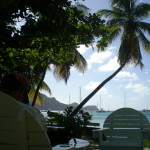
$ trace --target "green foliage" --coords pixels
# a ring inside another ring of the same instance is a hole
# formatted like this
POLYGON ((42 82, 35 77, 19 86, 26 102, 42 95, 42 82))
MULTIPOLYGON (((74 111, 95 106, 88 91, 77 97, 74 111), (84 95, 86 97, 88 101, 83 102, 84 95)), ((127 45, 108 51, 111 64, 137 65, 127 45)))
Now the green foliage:
MULTIPOLYGON (((26 1, 22 0, 16 2, 15 0, 8 0, 7 3, 3 0, 0 3, 0 66, 0 70, 1 74, 13 71, 23 73, 29 78, 31 82, 33 87, 37 86, 38 82, 46 68, 48 68, 51 64, 55 66, 54 75, 59 76, 59 78, 64 79, 67 83, 70 73, 70 69, 73 65, 80 71, 84 71, 86 68, 86 61, 83 57, 76 49, 80 44, 84 44, 87 46, 95 41, 95 37, 102 37, 106 31, 103 27, 105 26, 104 21, 98 18, 96 14, 90 14, 85 16, 82 10, 77 9, 77 7, 73 6, 69 0, 59 0, 55 1, 51 0, 26 1)), ((103 48, 103 43, 101 45, 103 48)))
POLYGON ((134 64, 135 66, 139 65, 142 69, 143 65, 142 60, 141 47, 148 53, 150 53, 150 40, 144 34, 146 31, 148 36, 150 33, 150 23, 143 22, 143 18, 145 18, 149 16, 150 8, 150 4, 145 3, 141 3, 137 4, 137 0, 111 0, 111 4, 112 10, 102 9, 104 10, 99 10, 96 14, 100 17, 104 16, 108 19, 106 24, 108 28, 106 28, 108 32, 104 32, 102 37, 97 43, 98 51, 100 50, 104 50, 104 48, 119 36, 121 37, 120 40, 121 42, 118 53, 118 62, 120 63, 120 67, 111 75, 102 82, 84 99, 76 108, 71 115, 72 118, 90 99, 109 81, 127 64, 134 64))
MULTIPOLYGON (((77 6, 72 5, 71 1, 67 0, 37 0, 28 1, 22 0, 17 1, 15 0, 1 0, 0 3, 0 73, 0 80, 3 74, 10 72, 18 72, 22 73, 26 75, 30 81, 32 89, 35 93, 34 99, 32 94, 33 101, 32 105, 34 105, 38 94, 40 89, 45 90, 50 93, 50 89, 47 84, 43 81, 47 70, 53 71, 54 76, 58 79, 64 79, 66 83, 70 75, 70 68, 73 66, 77 68, 80 71, 84 72, 86 68, 87 64, 84 58, 77 50, 80 44, 84 44, 87 46, 95 41, 95 37, 103 37, 106 31, 103 27, 105 26, 104 21, 98 18, 96 14, 86 14, 82 11, 87 8, 81 5, 77 6), (53 70, 49 67, 53 65, 54 66, 53 70), (79 6, 83 8, 84 9, 78 9, 79 6)), ((101 47, 103 47, 103 43, 101 43, 101 47)))
POLYGON ((149 147, 150 149, 150 138, 149 140, 145 140, 144 143, 144 147, 149 147))
POLYGON ((73 109, 72 105, 71 107, 67 107, 63 113, 64 114, 59 114, 55 112, 52 112, 48 111, 48 117, 49 117, 51 118, 47 118, 48 124, 53 125, 55 125, 65 127, 65 129, 69 132, 71 132, 71 136, 75 137, 79 137, 84 134, 85 134, 86 130, 86 128, 88 124, 91 119, 92 116, 87 112, 85 112, 82 110, 80 110, 78 114, 72 118, 69 117, 73 110, 73 109))
POLYGON ((144 22, 143 19, 145 19, 150 16, 150 4, 141 2, 140 4, 137 0, 111 0, 111 10, 99 10, 97 13, 98 16, 104 16, 108 18, 107 23, 107 27, 109 27, 110 34, 106 37, 102 38, 101 39, 98 43, 98 47, 100 47, 106 39, 106 43, 111 43, 114 39, 115 41, 116 37, 121 36, 121 42, 120 47, 118 53, 118 62, 122 65, 126 60, 126 64, 133 63, 136 67, 138 64, 141 68, 143 67, 141 50, 145 50, 149 55, 150 53, 150 39, 149 41, 148 37, 150 34, 150 23, 148 22, 144 22), (144 33, 148 33, 145 36, 144 33))

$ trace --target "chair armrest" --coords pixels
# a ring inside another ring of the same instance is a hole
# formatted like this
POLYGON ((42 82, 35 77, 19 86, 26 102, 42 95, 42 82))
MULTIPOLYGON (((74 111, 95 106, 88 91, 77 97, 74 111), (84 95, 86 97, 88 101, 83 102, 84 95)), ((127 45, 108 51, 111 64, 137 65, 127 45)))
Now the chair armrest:
POLYGON ((92 133, 92 137, 96 139, 100 139, 98 140, 103 141, 107 140, 105 136, 105 132, 111 130, 109 129, 95 129, 97 130, 93 130, 92 133))
POLYGON ((100 132, 102 132, 102 129, 94 129, 96 130, 92 130, 92 138, 97 139, 99 139, 100 132))
POLYGON ((103 129, 100 133, 100 137, 99 141, 101 142, 102 141, 108 141, 107 137, 105 136, 108 135, 104 133, 109 132, 110 129, 103 129))

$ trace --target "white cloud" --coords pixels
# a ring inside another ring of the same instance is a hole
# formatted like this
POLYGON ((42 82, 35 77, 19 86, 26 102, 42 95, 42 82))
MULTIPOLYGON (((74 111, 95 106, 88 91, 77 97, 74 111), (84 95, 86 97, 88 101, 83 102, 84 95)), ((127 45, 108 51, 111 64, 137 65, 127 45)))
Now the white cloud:
POLYGON ((108 94, 107 97, 110 98, 114 98, 114 95, 110 94, 108 94))
POLYGON ((92 81, 88 83, 85 87, 86 90, 93 90, 101 83, 99 82, 94 82, 92 81))
POLYGON ((143 73, 148 74, 149 74, 150 71, 148 69, 143 73))
POLYGON ((77 50, 82 54, 86 53, 90 48, 91 50, 91 47, 87 47, 83 45, 80 45, 80 46, 77 50))
POLYGON ((106 72, 113 71, 117 70, 119 67, 119 65, 117 61, 117 57, 115 56, 114 58, 108 61, 108 63, 104 65, 99 67, 98 70, 102 72, 106 72))
MULTIPOLYGON (((91 90, 92 91, 101 83, 99 82, 94 82, 92 81, 88 83, 85 87, 86 90, 91 90)), ((104 87, 99 90, 99 94, 107 94, 108 92, 107 88, 104 87)))
POLYGON ((117 48, 115 47, 117 46, 108 46, 110 47, 106 48, 106 51, 111 51, 117 48))
POLYGON ((108 92, 107 88, 104 87, 100 89, 99 92, 100 95, 108 94, 108 92))
POLYGON ((149 88, 146 86, 142 84, 135 84, 131 83, 129 84, 124 88, 130 89, 134 90, 132 91, 136 93, 144 96, 145 95, 150 95, 150 88, 149 88))
MULTIPOLYGON (((115 46, 112 46, 108 47, 105 51, 97 52, 97 51, 92 53, 92 54, 88 60, 87 58, 88 68, 89 69, 93 68, 92 67, 92 64, 100 64, 104 63, 105 60, 111 57, 113 52, 112 51, 117 48, 115 46)), ((79 49, 78 47, 78 50, 82 55, 88 51, 91 51, 92 50, 92 46, 87 47, 83 45, 80 45, 79 49)), ((93 45, 94 50, 95 50, 97 49, 96 44, 95 42, 93 45)))
POLYGON ((88 68, 91 69, 93 63, 94 64, 100 64, 104 63, 104 61, 112 56, 112 52, 108 51, 104 52, 95 52, 89 57, 91 58, 87 60, 88 64, 88 68))
POLYGON ((150 82, 150 80, 147 80, 147 82, 150 82))
POLYGON ((119 72, 114 78, 113 80, 120 81, 133 81, 138 80, 138 76, 134 73, 126 72, 119 72))
MULTIPOLYGON (((92 46, 87 47, 84 45, 79 45, 79 48, 77 50, 82 54, 86 53, 87 51, 93 48, 94 48, 95 51, 97 49, 96 44, 97 43, 94 43, 92 48, 92 46)), ((110 51, 116 49, 116 47, 114 46, 109 46, 108 49, 107 47, 105 51, 110 51)))

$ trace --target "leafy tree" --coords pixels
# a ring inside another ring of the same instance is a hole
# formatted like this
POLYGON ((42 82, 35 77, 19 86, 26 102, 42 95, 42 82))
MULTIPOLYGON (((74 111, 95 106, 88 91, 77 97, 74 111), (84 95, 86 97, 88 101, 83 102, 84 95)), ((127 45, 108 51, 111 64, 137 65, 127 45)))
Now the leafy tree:
MULTIPOLYGON (((149 36, 150 34, 150 23, 145 22, 142 20, 146 18, 149 16, 150 8, 150 4, 142 3, 137 4, 137 0, 111 0, 111 6, 112 10, 100 10, 96 13, 100 16, 104 16, 108 18, 107 25, 108 26, 110 30, 110 34, 107 38, 108 45, 109 44, 114 40, 120 35, 121 35, 121 42, 118 53, 118 62, 120 63, 120 67, 109 77, 105 80, 91 93, 85 98, 73 112, 70 117, 72 117, 80 110, 87 101, 109 81, 126 65, 130 63, 136 65, 134 66, 140 65, 141 69, 143 67, 141 51, 141 49, 147 51, 145 52, 150 53, 150 41, 144 34, 145 31, 149 36)), ((105 39, 101 38, 100 44, 105 39)))
POLYGON ((73 107, 71 106, 69 107, 68 107, 64 110, 63 114, 59 114, 55 112, 52 112, 48 111, 47 113, 49 118, 47 118, 47 122, 51 125, 53 125, 53 124, 61 127, 65 127, 67 136, 70 137, 82 137, 80 136, 86 133, 86 128, 90 121, 92 117, 88 112, 85 112, 82 110, 79 111, 78 114, 76 114, 74 118, 71 118, 69 117, 73 110, 73 107))
MULTIPOLYGON (((46 72, 48 68, 52 65, 55 67, 54 72, 55 76, 65 80, 66 83, 70 74, 70 67, 74 66, 80 71, 84 71, 86 68, 86 61, 83 57, 77 50, 80 44, 84 44, 87 46, 95 41, 95 37, 100 37, 105 36, 107 30, 105 27, 104 21, 99 19, 99 17, 95 14, 84 15, 83 11, 72 5, 70 1, 66 0, 59 0, 55 1, 51 0, 44 0, 46 1, 39 0, 38 2, 33 0, 22 0, 18 1, 14 0, 8 0, 6 4, 4 0, 0 1, 0 69, 1 75, 5 73, 13 71, 20 72, 26 75, 29 79, 34 90, 36 88, 33 104, 34 105, 38 94, 41 87, 46 90, 50 91, 47 85, 43 81, 46 72)), ((105 46, 104 42, 101 46, 105 46)))

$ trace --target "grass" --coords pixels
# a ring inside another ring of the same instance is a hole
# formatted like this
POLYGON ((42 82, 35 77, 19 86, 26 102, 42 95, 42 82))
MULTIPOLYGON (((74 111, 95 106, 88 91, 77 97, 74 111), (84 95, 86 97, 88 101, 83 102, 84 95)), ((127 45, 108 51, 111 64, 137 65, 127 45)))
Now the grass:
POLYGON ((144 147, 149 147, 150 149, 150 138, 149 140, 145 140, 144 143, 144 147))

